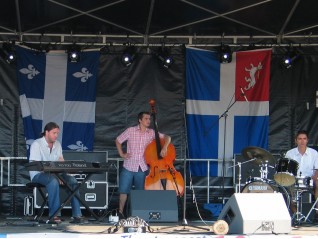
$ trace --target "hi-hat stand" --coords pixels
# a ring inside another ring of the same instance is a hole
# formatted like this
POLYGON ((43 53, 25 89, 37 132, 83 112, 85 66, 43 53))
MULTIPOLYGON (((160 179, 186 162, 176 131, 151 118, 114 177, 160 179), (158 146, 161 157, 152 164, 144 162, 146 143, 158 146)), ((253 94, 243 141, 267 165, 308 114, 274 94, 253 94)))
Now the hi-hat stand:
POLYGON ((316 207, 316 206, 318 202, 318 196, 311 208, 306 216, 304 221, 307 221, 307 219, 310 223, 310 220, 308 218, 313 210, 314 211, 315 211, 316 214, 318 210, 316 207))
MULTIPOLYGON (((300 225, 302 221, 305 222, 308 218, 303 215, 302 212, 302 205, 301 207, 302 199, 302 193, 306 191, 302 190, 297 190, 296 188, 296 199, 295 197, 296 203, 296 212, 293 214, 292 219, 293 225, 300 225)), ((308 212, 310 213, 306 216, 310 216, 309 215, 312 210, 312 209, 308 212)), ((316 205, 314 204, 312 208, 316 205)))

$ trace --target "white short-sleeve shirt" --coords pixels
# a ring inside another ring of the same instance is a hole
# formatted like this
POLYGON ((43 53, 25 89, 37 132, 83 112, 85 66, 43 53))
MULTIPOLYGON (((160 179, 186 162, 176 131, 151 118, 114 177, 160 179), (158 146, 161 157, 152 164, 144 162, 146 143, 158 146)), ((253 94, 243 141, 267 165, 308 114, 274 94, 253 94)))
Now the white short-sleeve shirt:
MULTIPOLYGON (((34 141, 31 146, 30 150, 30 154, 29 161, 58 161, 60 157, 63 157, 62 153, 62 149, 61 145, 59 141, 55 141, 53 145, 53 147, 51 151, 47 142, 44 137, 43 137, 34 141)), ((29 171, 30 175, 31 181, 35 175, 41 172, 37 171, 29 171)))
POLYGON ((318 153, 317 151, 313 149, 308 147, 303 155, 300 154, 297 147, 290 150, 286 153, 285 157, 288 158, 292 159, 298 162, 299 166, 297 173, 297 176, 302 176, 309 177, 313 176, 314 172, 314 169, 318 169, 318 153))

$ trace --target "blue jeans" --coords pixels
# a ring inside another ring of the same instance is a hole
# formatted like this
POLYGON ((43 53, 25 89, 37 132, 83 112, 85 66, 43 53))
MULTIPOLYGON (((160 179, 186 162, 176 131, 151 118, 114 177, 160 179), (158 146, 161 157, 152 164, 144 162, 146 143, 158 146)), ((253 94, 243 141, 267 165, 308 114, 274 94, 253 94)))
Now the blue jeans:
MULTIPOLYGON (((49 217, 50 217, 55 214, 58 209, 61 205, 60 200, 60 187, 59 180, 54 174, 46 173, 39 173, 33 177, 32 182, 39 183, 45 186, 48 193, 48 197, 49 217)), ((72 216, 74 217, 78 217, 82 216, 81 210, 80 207, 80 203, 74 195, 71 200, 72 210, 72 216)), ((72 176, 62 173, 61 176, 74 191, 75 188, 78 184, 77 180, 72 176)), ((76 194, 79 195, 79 193, 77 190, 76 194)), ((57 214, 60 215, 60 213, 57 214)))
POLYGON ((134 185, 136 190, 142 190, 144 189, 145 179, 148 173, 148 170, 144 172, 141 171, 141 170, 138 172, 132 172, 124 168, 123 167, 120 174, 119 189, 119 193, 124 194, 129 194, 133 185, 134 185))

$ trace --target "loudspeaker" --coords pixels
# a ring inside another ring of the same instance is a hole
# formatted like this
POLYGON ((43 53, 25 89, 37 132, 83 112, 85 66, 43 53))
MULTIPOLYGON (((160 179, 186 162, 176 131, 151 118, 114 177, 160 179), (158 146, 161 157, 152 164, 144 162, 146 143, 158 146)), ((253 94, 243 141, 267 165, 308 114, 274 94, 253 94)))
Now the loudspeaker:
POLYGON ((290 233, 291 229, 291 218, 283 197, 282 193, 234 193, 225 205, 219 216, 218 220, 225 220, 229 226, 229 233, 236 234, 255 234, 278 233, 290 233))
POLYGON ((147 222, 178 222, 178 215, 177 198, 175 190, 132 190, 130 194, 130 210, 131 216, 137 216, 143 219, 147 222))

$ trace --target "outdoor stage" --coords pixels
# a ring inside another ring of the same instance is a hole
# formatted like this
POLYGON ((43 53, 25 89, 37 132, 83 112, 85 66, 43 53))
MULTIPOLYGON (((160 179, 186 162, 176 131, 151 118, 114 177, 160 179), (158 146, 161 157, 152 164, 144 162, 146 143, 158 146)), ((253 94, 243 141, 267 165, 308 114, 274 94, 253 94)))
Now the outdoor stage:
POLYGON ((291 227, 291 232, 287 234, 274 234, 270 233, 262 234, 259 233, 246 235, 238 234, 216 235, 213 231, 213 227, 214 221, 202 221, 188 222, 185 226, 180 223, 150 223, 145 232, 124 232, 124 228, 118 228, 118 231, 114 232, 116 228, 113 224, 88 220, 88 221, 82 224, 70 224, 68 218, 60 224, 45 224, 32 222, 22 218, 10 218, 8 219, 1 219, 0 230, 0 238, 110 238, 108 239, 125 238, 140 239, 145 238, 149 239, 154 238, 175 238, 173 239, 182 238, 271 238, 275 237, 284 238, 318 238, 318 224, 308 223, 303 223, 298 227, 291 227))

